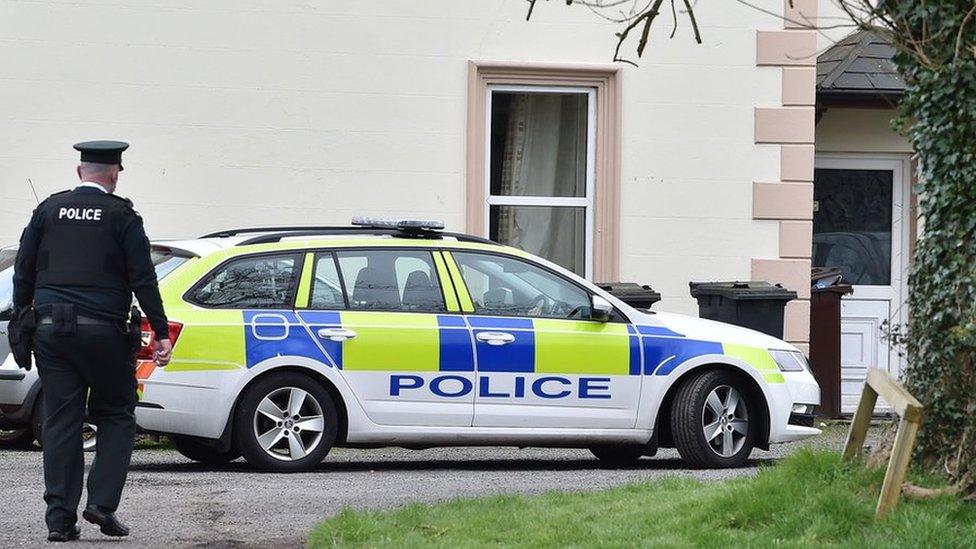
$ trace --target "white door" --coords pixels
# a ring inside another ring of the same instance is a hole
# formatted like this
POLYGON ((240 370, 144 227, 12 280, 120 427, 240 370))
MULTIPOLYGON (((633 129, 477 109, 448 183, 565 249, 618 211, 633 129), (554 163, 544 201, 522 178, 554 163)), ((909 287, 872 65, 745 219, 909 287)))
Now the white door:
MULTIPOLYGON (((868 367, 882 368, 898 378, 901 371, 901 358, 885 336, 890 326, 904 323, 907 275, 909 212, 908 158, 899 156, 817 154, 815 173, 813 247, 813 267, 840 267, 846 282, 853 285, 854 293, 843 298, 841 314, 841 370, 842 413, 854 413, 868 367)), ((888 407, 881 401, 879 412, 888 407)))

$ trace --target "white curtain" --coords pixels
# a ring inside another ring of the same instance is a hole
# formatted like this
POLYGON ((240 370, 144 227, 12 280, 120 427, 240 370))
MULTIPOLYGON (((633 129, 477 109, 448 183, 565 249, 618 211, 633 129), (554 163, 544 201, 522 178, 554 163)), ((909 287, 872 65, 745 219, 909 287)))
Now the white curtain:
MULTIPOLYGON (((582 94, 560 94, 518 93, 512 98, 502 161, 499 194, 510 196, 538 196, 583 197, 586 189, 586 96, 582 94)), ((568 208, 516 206, 496 207, 498 240, 542 256, 582 274, 584 270, 585 213, 583 208, 568 208)))

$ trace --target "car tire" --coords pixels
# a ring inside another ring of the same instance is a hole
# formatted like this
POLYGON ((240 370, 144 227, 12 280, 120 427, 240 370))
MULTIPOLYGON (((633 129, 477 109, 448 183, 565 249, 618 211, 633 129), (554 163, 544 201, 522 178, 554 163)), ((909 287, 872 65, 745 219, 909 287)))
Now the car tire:
POLYGON ((607 445, 594 446, 589 448, 590 452, 603 463, 614 466, 622 466, 631 465, 635 463, 646 454, 647 450, 646 445, 627 444, 609 444, 607 445))
POLYGON ((749 386, 739 377, 727 371, 713 370, 694 376, 682 385, 675 396, 670 420, 673 439, 681 458, 690 466, 696 468, 728 468, 742 466, 747 460, 754 446, 759 410, 749 386))
POLYGON ((238 449, 250 465, 262 470, 276 472, 296 472, 311 469, 320 463, 332 448, 337 436, 338 416, 331 394, 319 383, 306 375, 293 372, 267 375, 248 387, 241 397, 235 410, 234 433, 238 449))
POLYGON ((232 448, 226 451, 220 451, 212 445, 203 442, 199 439, 194 437, 171 435, 169 438, 178 452, 185 457, 193 461, 200 462, 209 465, 224 465, 240 457, 241 453, 236 448, 232 448))
POLYGON ((25 449, 30 447, 34 439, 33 430, 27 427, 8 430, 0 430, 0 449, 25 449))

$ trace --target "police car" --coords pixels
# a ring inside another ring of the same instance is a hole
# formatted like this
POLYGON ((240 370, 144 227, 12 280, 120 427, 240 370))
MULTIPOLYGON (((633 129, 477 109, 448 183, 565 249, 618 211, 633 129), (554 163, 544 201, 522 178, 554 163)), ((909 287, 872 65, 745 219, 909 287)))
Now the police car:
POLYGON ((694 467, 731 467, 743 464, 753 448, 813 436, 812 415, 820 393, 801 352, 785 342, 753 331, 690 317, 637 310, 567 270, 525 252, 473 236, 447 232, 439 222, 360 220, 352 227, 301 227, 228 230, 195 239, 153 245, 154 257, 174 348, 172 361, 162 369, 152 362, 152 333, 145 323, 138 363, 138 424, 145 430, 170 435, 180 453, 212 465, 243 457, 265 471, 299 471, 318 465, 333 447, 495 445, 587 448, 608 463, 626 463, 654 453, 658 447, 676 447, 684 460, 694 467))

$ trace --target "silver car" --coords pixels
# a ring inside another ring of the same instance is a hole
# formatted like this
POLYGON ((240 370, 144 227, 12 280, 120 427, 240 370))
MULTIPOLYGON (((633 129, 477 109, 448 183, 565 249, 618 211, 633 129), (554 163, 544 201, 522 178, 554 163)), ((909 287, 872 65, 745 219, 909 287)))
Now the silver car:
MULTIPOLYGON (((8 325, 12 315, 12 289, 13 265, 17 251, 15 247, 0 249, 0 364, 7 363, 0 367, 0 393, 6 393, 5 397, 0 397, 0 447, 28 446, 34 440, 35 435, 31 420, 36 416, 39 424, 41 414, 34 414, 34 408, 39 392, 39 384, 36 371, 27 372, 17 368, 9 354, 8 325)), ((40 424, 36 431, 40 433, 40 424)))
MULTIPOLYGON (((0 448, 25 448, 31 446, 35 440, 40 444, 43 418, 40 380, 35 367, 28 371, 19 368, 10 353, 8 338, 8 325, 12 315, 13 266, 18 248, 14 247, 0 248, 0 448)), ((170 255, 153 251, 153 262, 160 277, 169 269, 175 268, 170 255)), ((95 450, 97 427, 86 422, 83 429, 84 445, 86 451, 95 450)))
POLYGON ((0 362, 2 362, 10 352, 7 336, 7 330, 9 321, 12 314, 12 286, 13 266, 16 255, 16 248, 9 247, 7 248, 0 248, 0 362))

